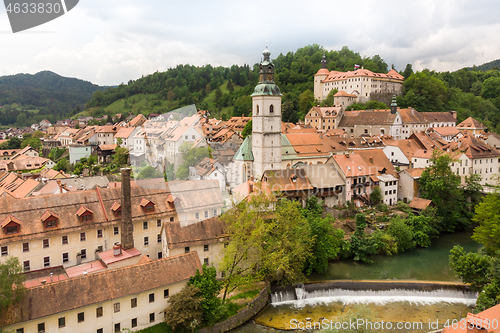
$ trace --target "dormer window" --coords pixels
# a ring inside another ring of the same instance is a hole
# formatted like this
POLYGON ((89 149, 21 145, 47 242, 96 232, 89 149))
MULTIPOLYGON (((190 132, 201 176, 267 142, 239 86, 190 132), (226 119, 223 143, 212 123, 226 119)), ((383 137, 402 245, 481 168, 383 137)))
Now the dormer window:
POLYGON ((87 223, 92 221, 93 219, 93 212, 89 209, 87 207, 81 206, 79 210, 78 210, 76 214, 80 219, 82 223, 87 223))
POLYGON ((4 234, 9 235, 16 234, 20 232, 20 228, 21 222, 20 220, 11 215, 9 215, 2 221, 1 226, 4 231, 4 234))
POLYGON ((142 199, 140 205, 143 209, 143 210, 146 214, 149 213, 153 213, 154 211, 155 206, 153 202, 147 199, 143 198, 142 199))
POLYGON ((42 215, 41 220, 43 224, 44 222, 44 227, 48 229, 49 228, 56 228, 59 218, 59 216, 52 212, 48 210, 42 215))
POLYGON ((116 218, 117 217, 121 217, 121 204, 119 204, 119 203, 115 201, 112 206, 111 209, 113 212, 116 218))

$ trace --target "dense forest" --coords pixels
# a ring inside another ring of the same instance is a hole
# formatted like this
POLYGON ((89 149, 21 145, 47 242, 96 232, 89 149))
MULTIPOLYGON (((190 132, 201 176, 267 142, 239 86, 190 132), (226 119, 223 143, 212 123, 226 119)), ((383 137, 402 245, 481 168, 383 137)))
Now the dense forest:
POLYGON ((53 121, 67 117, 79 111, 91 97, 94 92, 103 88, 89 82, 78 79, 63 77, 47 70, 34 75, 26 74, 20 74, 0 77, 0 106, 4 106, 0 111, 0 125, 12 125, 25 126, 46 119, 53 121))

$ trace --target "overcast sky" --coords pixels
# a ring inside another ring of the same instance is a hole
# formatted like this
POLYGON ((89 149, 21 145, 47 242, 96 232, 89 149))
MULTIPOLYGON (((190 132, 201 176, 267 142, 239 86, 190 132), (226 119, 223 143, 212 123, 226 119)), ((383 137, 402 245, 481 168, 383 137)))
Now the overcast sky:
POLYGON ((295 52, 298 48, 311 44, 318 44, 329 50, 340 50, 344 45, 364 56, 380 55, 389 65, 395 64, 397 70, 402 70, 408 62, 417 70, 428 68, 438 71, 454 70, 491 61, 500 58, 500 1, 490 0, 410 0, 344 1, 333 0, 287 1, 246 1, 135 0, 81 0, 75 8, 60 18, 24 32, 12 34, 5 8, 0 5, 0 75, 23 73, 35 73, 42 70, 50 70, 64 76, 80 78, 101 85, 116 85, 158 71, 163 71, 178 64, 211 65, 254 64, 261 59, 266 40, 274 58, 280 53, 295 52))

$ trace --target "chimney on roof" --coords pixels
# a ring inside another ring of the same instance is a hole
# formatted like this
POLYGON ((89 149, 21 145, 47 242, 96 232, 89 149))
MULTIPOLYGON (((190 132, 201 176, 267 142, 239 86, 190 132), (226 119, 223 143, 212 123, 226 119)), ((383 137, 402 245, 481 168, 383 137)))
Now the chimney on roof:
POLYGON ((373 163, 373 158, 371 155, 369 158, 370 163, 374 164, 373 163))
POLYGON ((61 180, 57 179, 59 180, 56 181, 58 186, 60 190, 60 193, 63 193, 63 187, 61 183, 61 180))
POLYGON ((121 249, 122 249, 121 245, 120 243, 116 243, 113 247, 113 254, 115 257, 121 255, 122 251, 121 249))
POLYGON ((121 192, 122 196, 121 201, 121 241, 121 245, 124 249, 128 249, 134 247, 133 232, 133 228, 131 206, 131 185, 130 181, 131 173, 131 168, 121 168, 121 192))
POLYGON ((349 154, 345 154, 346 158, 349 158, 349 154))
POLYGON ((450 111, 450 113, 456 121, 457 118, 457 112, 455 111, 450 111))

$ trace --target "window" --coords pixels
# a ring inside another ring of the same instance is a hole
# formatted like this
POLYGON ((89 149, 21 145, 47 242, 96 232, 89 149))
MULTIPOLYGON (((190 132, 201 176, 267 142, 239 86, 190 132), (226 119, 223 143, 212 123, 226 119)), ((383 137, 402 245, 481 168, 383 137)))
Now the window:
POLYGON ((22 244, 23 252, 29 252, 29 243, 27 242, 22 244))
POLYGON ((214 217, 217 216, 217 209, 214 209, 213 211, 213 215, 214 217))
POLYGON ((43 248, 48 248, 49 246, 49 239, 43 239, 43 248))
POLYGON ((205 218, 208 218, 209 217, 209 213, 210 212, 206 211, 204 213, 205 218))
POLYGON ((82 259, 86 259, 87 258, 86 253, 86 249, 82 249, 81 252, 81 257, 82 259))
POLYGON ((364 132, 366 134, 368 134, 368 129, 365 129, 364 132))
POLYGON ((144 238, 144 246, 148 246, 149 244, 149 238, 150 237, 146 236, 144 238))
POLYGON ((154 302, 154 295, 155 297, 154 293, 150 293, 152 294, 149 294, 149 301, 150 303, 154 302))
POLYGON ((170 222, 173 222, 174 221, 174 217, 170 217, 170 222))
POLYGON ((209 264, 209 258, 204 258, 204 264, 208 266, 209 264))
POLYGON ((209 251, 209 246, 210 245, 206 244, 204 246, 204 251, 209 251))
POLYGON ((198 219, 199 219, 199 213, 195 213, 195 218, 198 219))
POLYGON ((269 111, 272 115, 274 112, 274 106, 272 105, 270 105, 269 110, 269 111))
POLYGON ((185 140, 189 139, 188 138, 188 135, 185 135, 185 140))
POLYGON ((137 307, 137 298, 132 298, 131 301, 131 308, 133 308, 137 307))
POLYGON ((24 271, 30 271, 30 261, 28 260, 23 262, 23 267, 24 271))
POLYGON ((24 328, 18 328, 16 331, 16 333, 24 333, 24 328))
POLYGON ((115 313, 120 312, 120 303, 118 302, 116 303, 114 303, 114 311, 115 313))
POLYGON ((46 228, 53 228, 57 227, 57 220, 47 220, 45 223, 46 228))
POLYGON ((58 327, 61 328, 65 327, 65 317, 62 317, 58 319, 58 327))
POLYGON ((86 241, 86 234, 87 233, 84 232, 80 233, 80 241, 86 241))
POLYGON ((157 258, 160 259, 162 259, 163 255, 162 256, 162 252, 158 252, 157 254, 157 258))
POLYGON ((67 253, 63 253, 62 255, 63 261, 63 263, 65 263, 69 262, 69 253, 65 252, 67 253))
POLYGON ((161 243, 162 242, 161 235, 162 234, 157 234, 157 243, 161 243))
POLYGON ((103 316, 103 309, 102 307, 98 307, 96 310, 96 317, 98 318, 103 316))
POLYGON ((148 228, 148 222, 146 221, 144 222, 143 223, 143 230, 147 230, 148 228))
POLYGON ((113 229, 114 235, 119 235, 119 227, 114 227, 113 229))
POLYGON ((102 229, 98 229, 97 232, 97 238, 103 238, 103 231, 102 229))
POLYGON ((157 227, 161 227, 161 219, 158 219, 157 222, 156 226, 157 224, 157 227))
POLYGON ((19 226, 17 225, 13 226, 9 226, 5 228, 6 232, 6 234, 14 234, 19 233, 19 226))
POLYGON ((38 333, 42 333, 45 332, 45 323, 39 323, 38 326, 38 333))
POLYGON ((185 247, 185 253, 189 253, 190 252, 190 248, 189 247, 185 247))
POLYGON ((8 246, 2 246, 1 249, 1 256, 7 256, 8 254, 8 246))
POLYGON ((84 322, 84 312, 80 312, 82 313, 78 313, 77 318, 78 319, 78 323, 84 322))
POLYGON ((88 214, 86 215, 82 215, 81 218, 82 222, 91 222, 93 217, 93 215, 92 214, 88 214))
POLYGON ((169 296, 169 289, 165 289, 164 292, 164 298, 168 298, 169 296))
POLYGON ((68 243, 68 236, 62 236, 62 245, 67 245, 68 243))
POLYGON ((44 267, 50 267, 50 257, 44 257, 44 267))
POLYGON ((103 328, 99 328, 98 330, 97 328, 97 333, 103 333, 103 328))
POLYGON ((133 318, 131 321, 131 327, 133 328, 137 327, 137 318, 133 318))
POLYGON ((120 332, 121 330, 121 328, 120 323, 116 323, 114 326, 114 332, 120 332))

